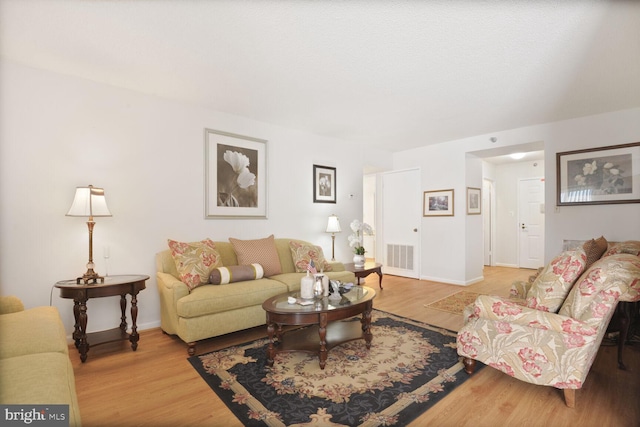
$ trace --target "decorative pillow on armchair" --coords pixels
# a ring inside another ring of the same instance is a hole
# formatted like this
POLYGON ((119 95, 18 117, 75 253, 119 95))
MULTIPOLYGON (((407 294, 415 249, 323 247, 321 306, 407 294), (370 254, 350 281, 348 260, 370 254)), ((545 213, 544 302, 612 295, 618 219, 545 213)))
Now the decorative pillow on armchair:
POLYGON ((225 267, 220 267, 213 269, 209 277, 209 283, 216 285, 233 283, 242 281, 246 281, 260 279, 263 277, 264 273, 262 266, 259 264, 253 264, 249 265, 240 265, 225 267))
POLYGON ((602 236, 597 239, 593 239, 586 241, 583 245, 583 249, 585 250, 586 258, 586 263, 585 270, 589 268, 594 262, 598 260, 607 249, 608 247, 608 243, 606 239, 602 236))
POLYGON ((282 273, 280 261, 275 244, 274 235, 268 237, 263 239, 247 240, 241 240, 233 238, 228 238, 236 253, 239 265, 260 264, 263 268, 264 272, 264 276, 268 277, 282 273))
POLYGON ((319 246, 304 244, 294 241, 290 241, 290 247, 293 260, 296 270, 296 272, 306 272, 310 261, 312 260, 318 271, 331 271, 332 269, 331 265, 326 261, 322 250, 319 246))
POLYGON ((603 257, 624 253, 633 255, 640 256, 640 241, 627 241, 623 242, 617 243, 611 245, 608 250, 604 253, 603 257))
POLYGON ((560 308, 575 282, 580 276, 585 269, 586 261, 586 255, 584 249, 581 248, 574 251, 567 251, 562 253, 550 262, 536 278, 529 291, 526 298, 526 306, 532 308, 544 311, 556 313, 560 308))
POLYGON ((178 272, 182 282, 186 284, 190 291, 199 286, 208 283, 210 273, 215 268, 222 265, 221 259, 219 254, 215 249, 215 245, 212 240, 206 239, 200 242, 184 243, 168 239, 168 244, 178 272))

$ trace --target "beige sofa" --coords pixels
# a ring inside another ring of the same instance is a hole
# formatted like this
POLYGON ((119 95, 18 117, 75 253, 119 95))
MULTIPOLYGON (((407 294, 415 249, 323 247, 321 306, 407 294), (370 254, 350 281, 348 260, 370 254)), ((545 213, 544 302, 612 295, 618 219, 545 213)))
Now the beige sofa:
MULTIPOLYGON (((301 244, 309 245, 310 243, 295 239, 277 238, 275 244, 281 267, 281 273, 264 278, 221 285, 206 285, 197 287, 190 292, 186 284, 180 281, 176 265, 169 249, 156 254, 157 279, 161 308, 161 327, 165 333, 178 336, 187 343, 189 356, 195 354, 197 341, 265 324, 266 316, 261 304, 267 299, 279 294, 300 289, 300 282, 305 273, 297 273, 289 244, 292 240, 301 244)), ((219 252, 224 266, 238 266, 238 258, 232 244, 228 242, 215 242, 215 249, 219 252)), ((355 283, 355 276, 352 272, 346 271, 343 264, 338 262, 329 262, 332 271, 324 272, 329 279, 355 283)))
POLYGON ((56 307, 38 307, 25 310, 21 301, 17 297, 3 296, 0 300, 0 336, 2 340, 0 347, 0 403, 20 405, 49 405, 54 404, 69 405, 69 426, 81 426, 81 421, 75 386, 75 378, 69 357, 68 346, 64 327, 56 307))

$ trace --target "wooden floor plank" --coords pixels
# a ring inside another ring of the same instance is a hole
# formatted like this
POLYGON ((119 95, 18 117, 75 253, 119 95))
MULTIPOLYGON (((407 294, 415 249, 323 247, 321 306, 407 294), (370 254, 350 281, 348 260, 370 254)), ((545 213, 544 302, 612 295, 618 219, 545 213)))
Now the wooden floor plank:
MULTIPOLYGON (((134 353, 126 343, 115 343, 91 348, 86 364, 81 363, 74 347, 71 351, 82 419, 84 427, 103 426, 242 426, 239 421, 201 378, 187 361, 186 345, 180 339, 162 333, 160 329, 142 330, 138 350, 134 353)), ((577 391, 575 409, 566 407, 562 392, 554 388, 527 384, 488 367, 481 370, 413 422, 411 426, 536 426, 640 426, 640 346, 627 346, 624 356, 628 371, 617 370, 617 348, 610 345, 601 347, 583 388, 577 391)), ((366 279, 367 286, 374 288, 378 294, 374 302, 374 308, 456 331, 462 326, 462 316, 426 308, 424 304, 429 304, 460 290, 503 296, 507 296, 512 280, 526 280, 534 271, 501 267, 484 268, 484 281, 465 287, 384 275, 382 291, 377 286, 378 275, 373 274, 366 279)), ((198 344, 198 353, 204 353, 266 336, 266 327, 260 327, 207 340, 198 344)))

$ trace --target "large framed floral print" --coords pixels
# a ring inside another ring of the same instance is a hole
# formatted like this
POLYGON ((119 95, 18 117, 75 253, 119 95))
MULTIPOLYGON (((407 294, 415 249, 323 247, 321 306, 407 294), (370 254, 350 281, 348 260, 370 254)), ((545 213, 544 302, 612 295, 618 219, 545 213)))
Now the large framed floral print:
POLYGON ((205 218, 267 218, 267 141, 251 137, 209 129, 205 129, 205 218))
POLYGON ((640 203, 640 142, 627 144, 557 153, 556 157, 557 165, 557 205, 587 205, 625 203, 640 203))

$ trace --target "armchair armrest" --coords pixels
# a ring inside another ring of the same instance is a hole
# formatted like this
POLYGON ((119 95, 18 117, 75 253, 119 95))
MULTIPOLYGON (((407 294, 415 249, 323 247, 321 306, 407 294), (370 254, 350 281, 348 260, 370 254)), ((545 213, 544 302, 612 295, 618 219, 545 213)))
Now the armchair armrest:
POLYGON ((521 306, 513 302, 499 297, 486 295, 479 295, 472 307, 473 311, 473 317, 499 322, 507 323, 568 334, 575 334, 587 336, 595 336, 598 332, 597 326, 590 326, 585 322, 563 315, 543 311, 521 306))
POLYGON ((0 296, 0 314, 8 314, 25 310, 24 306, 22 302, 18 297, 12 296, 0 296))

